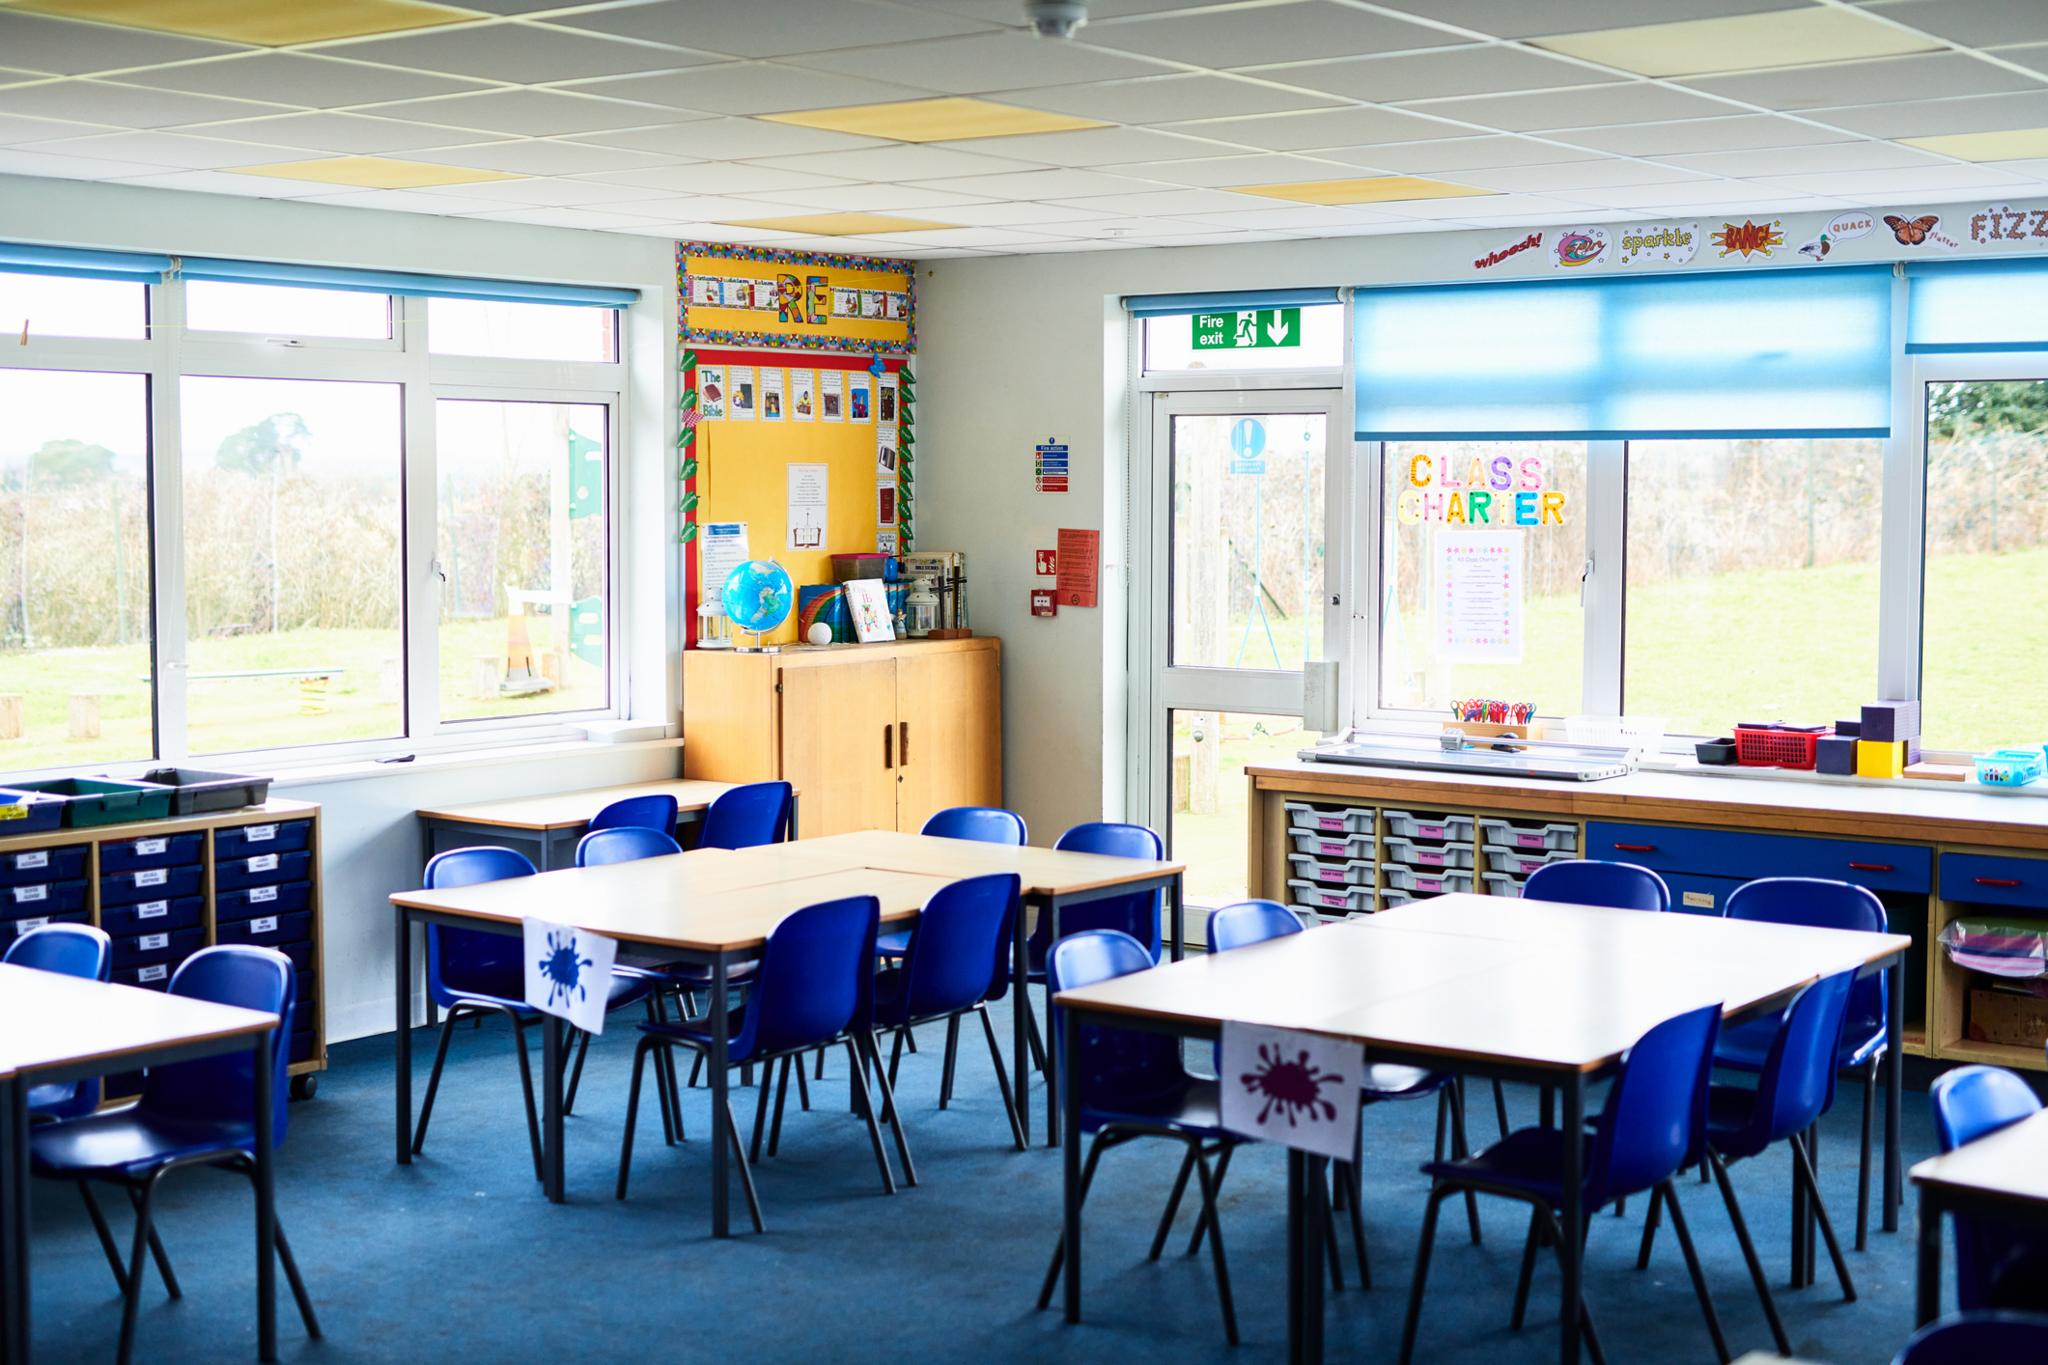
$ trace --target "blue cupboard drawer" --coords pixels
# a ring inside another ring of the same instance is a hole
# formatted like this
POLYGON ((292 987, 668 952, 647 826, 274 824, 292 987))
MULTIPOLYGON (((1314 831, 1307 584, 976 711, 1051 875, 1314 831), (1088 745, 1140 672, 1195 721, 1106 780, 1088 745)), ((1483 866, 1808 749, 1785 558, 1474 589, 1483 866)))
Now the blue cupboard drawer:
POLYGON ((65 915, 85 909, 87 904, 87 883, 80 880, 52 883, 40 883, 0 888, 0 916, 13 917, 41 915, 65 915))
POLYGON ((1716 917, 1724 915, 1728 895, 1744 884, 1743 879, 1682 873, 1662 873, 1672 896, 1671 910, 1716 917))
POLYGON ((199 895, 201 891, 201 866, 193 864, 187 866, 150 868, 103 875, 101 879, 101 902, 103 907, 163 899, 176 899, 199 895))
POLYGON ((2048 909, 2048 861, 1963 853, 1943 853, 1941 860, 1941 895, 1944 900, 2013 906, 2034 909, 2048 909))
POLYGON ((89 911, 79 910, 56 914, 39 913, 10 919, 0 919, 0 954, 12 944, 15 938, 47 925, 57 923, 85 924, 89 922, 89 911))
POLYGON ((265 853, 281 853, 307 849, 310 841, 311 820, 296 820, 218 829, 215 835, 215 855, 217 860, 230 860, 250 857, 265 853))
POLYGON ((162 898, 103 908, 102 926, 110 936, 117 938, 127 935, 147 934, 192 928, 201 924, 204 900, 200 895, 175 898, 162 898))
POLYGON ((216 921, 222 923, 258 915, 288 914, 306 910, 310 902, 310 882, 297 882, 278 885, 254 886, 239 890, 218 893, 216 897, 216 921))
POLYGON ((151 932, 113 939, 113 962, 116 969, 139 966, 151 962, 177 962, 204 946, 204 930, 196 928, 163 932, 151 932))
POLYGON ((217 890, 236 890, 256 885, 265 885, 307 880, 310 874, 311 854, 305 851, 288 851, 280 853, 267 853, 229 860, 216 856, 215 873, 217 890))
POLYGON ((86 871, 87 846, 80 844, 47 849, 25 850, 0 856, 0 886, 11 886, 83 879, 86 871))
POLYGON ((303 942, 311 937, 311 914, 303 913, 281 915, 273 914, 217 924, 217 942, 224 944, 249 944, 282 948, 285 944, 303 942))
POLYGON ((1852 882, 1879 891, 1926 893, 1932 889, 1933 851, 1923 847, 1840 840, 1807 836, 1763 834, 1701 828, 1594 822, 1587 824, 1587 857, 1632 862, 1660 871, 1732 876, 1745 880, 1771 876, 1815 877, 1852 882))
POLYGON ((197 864, 202 858, 204 834, 196 832, 176 835, 147 837, 106 843, 101 846, 100 866, 102 874, 187 864, 197 864))

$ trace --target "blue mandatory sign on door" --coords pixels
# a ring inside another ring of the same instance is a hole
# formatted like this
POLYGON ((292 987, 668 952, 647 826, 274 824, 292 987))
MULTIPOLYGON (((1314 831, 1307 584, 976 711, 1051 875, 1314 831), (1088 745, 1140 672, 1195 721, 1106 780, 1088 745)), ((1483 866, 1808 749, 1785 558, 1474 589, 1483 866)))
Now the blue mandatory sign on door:
POLYGON ((1244 418, 1235 423, 1229 436, 1233 455, 1229 470, 1232 475, 1264 475, 1265 463, 1262 457, 1266 442, 1266 431, 1263 423, 1256 418, 1244 418))

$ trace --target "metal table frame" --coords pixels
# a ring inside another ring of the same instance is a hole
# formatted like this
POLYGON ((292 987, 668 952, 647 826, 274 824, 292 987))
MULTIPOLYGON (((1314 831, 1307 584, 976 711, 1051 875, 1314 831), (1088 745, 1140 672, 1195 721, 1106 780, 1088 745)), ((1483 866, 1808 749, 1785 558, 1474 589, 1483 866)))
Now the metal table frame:
MULTIPOLYGON (((587 830, 587 822, 550 829, 517 828, 493 822, 452 819, 422 813, 418 817, 423 854, 422 866, 439 853, 456 848, 481 845, 505 847, 525 854, 540 872, 574 865, 574 849, 587 830)), ((702 823, 708 808, 679 811, 677 836, 681 843, 688 828, 702 823)), ((792 796, 790 839, 796 838, 797 800, 792 796)))
POLYGON ((2048 1205, 2034 1199, 2011 1197, 1999 1192, 1958 1187, 1937 1181, 1916 1181, 1918 1191, 1915 1329, 1935 1321, 1941 1314, 1942 1284, 1942 1241, 1944 1214, 1972 1215, 2015 1224, 2024 1224, 2048 1230, 2048 1205))

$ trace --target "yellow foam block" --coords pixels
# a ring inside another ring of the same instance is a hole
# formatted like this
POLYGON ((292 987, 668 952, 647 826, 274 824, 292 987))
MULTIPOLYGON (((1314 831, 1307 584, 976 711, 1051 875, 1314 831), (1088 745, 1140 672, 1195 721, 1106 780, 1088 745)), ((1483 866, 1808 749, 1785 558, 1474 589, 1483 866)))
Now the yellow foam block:
POLYGON ((1857 744, 1857 775, 1862 777, 1899 778, 1905 773, 1905 741, 1878 741, 1858 739, 1857 744))

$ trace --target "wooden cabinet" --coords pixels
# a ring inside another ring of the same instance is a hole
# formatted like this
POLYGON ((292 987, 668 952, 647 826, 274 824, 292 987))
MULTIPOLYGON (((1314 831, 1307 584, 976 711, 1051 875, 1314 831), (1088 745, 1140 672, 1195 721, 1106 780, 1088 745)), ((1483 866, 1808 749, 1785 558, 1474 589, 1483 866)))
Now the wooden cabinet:
POLYGON ((690 650, 684 657, 685 776, 724 781, 789 780, 800 792, 800 832, 811 836, 874 828, 916 831, 933 812, 953 805, 1001 805, 1000 641, 988 636, 959 640, 788 648, 773 654, 690 650))

